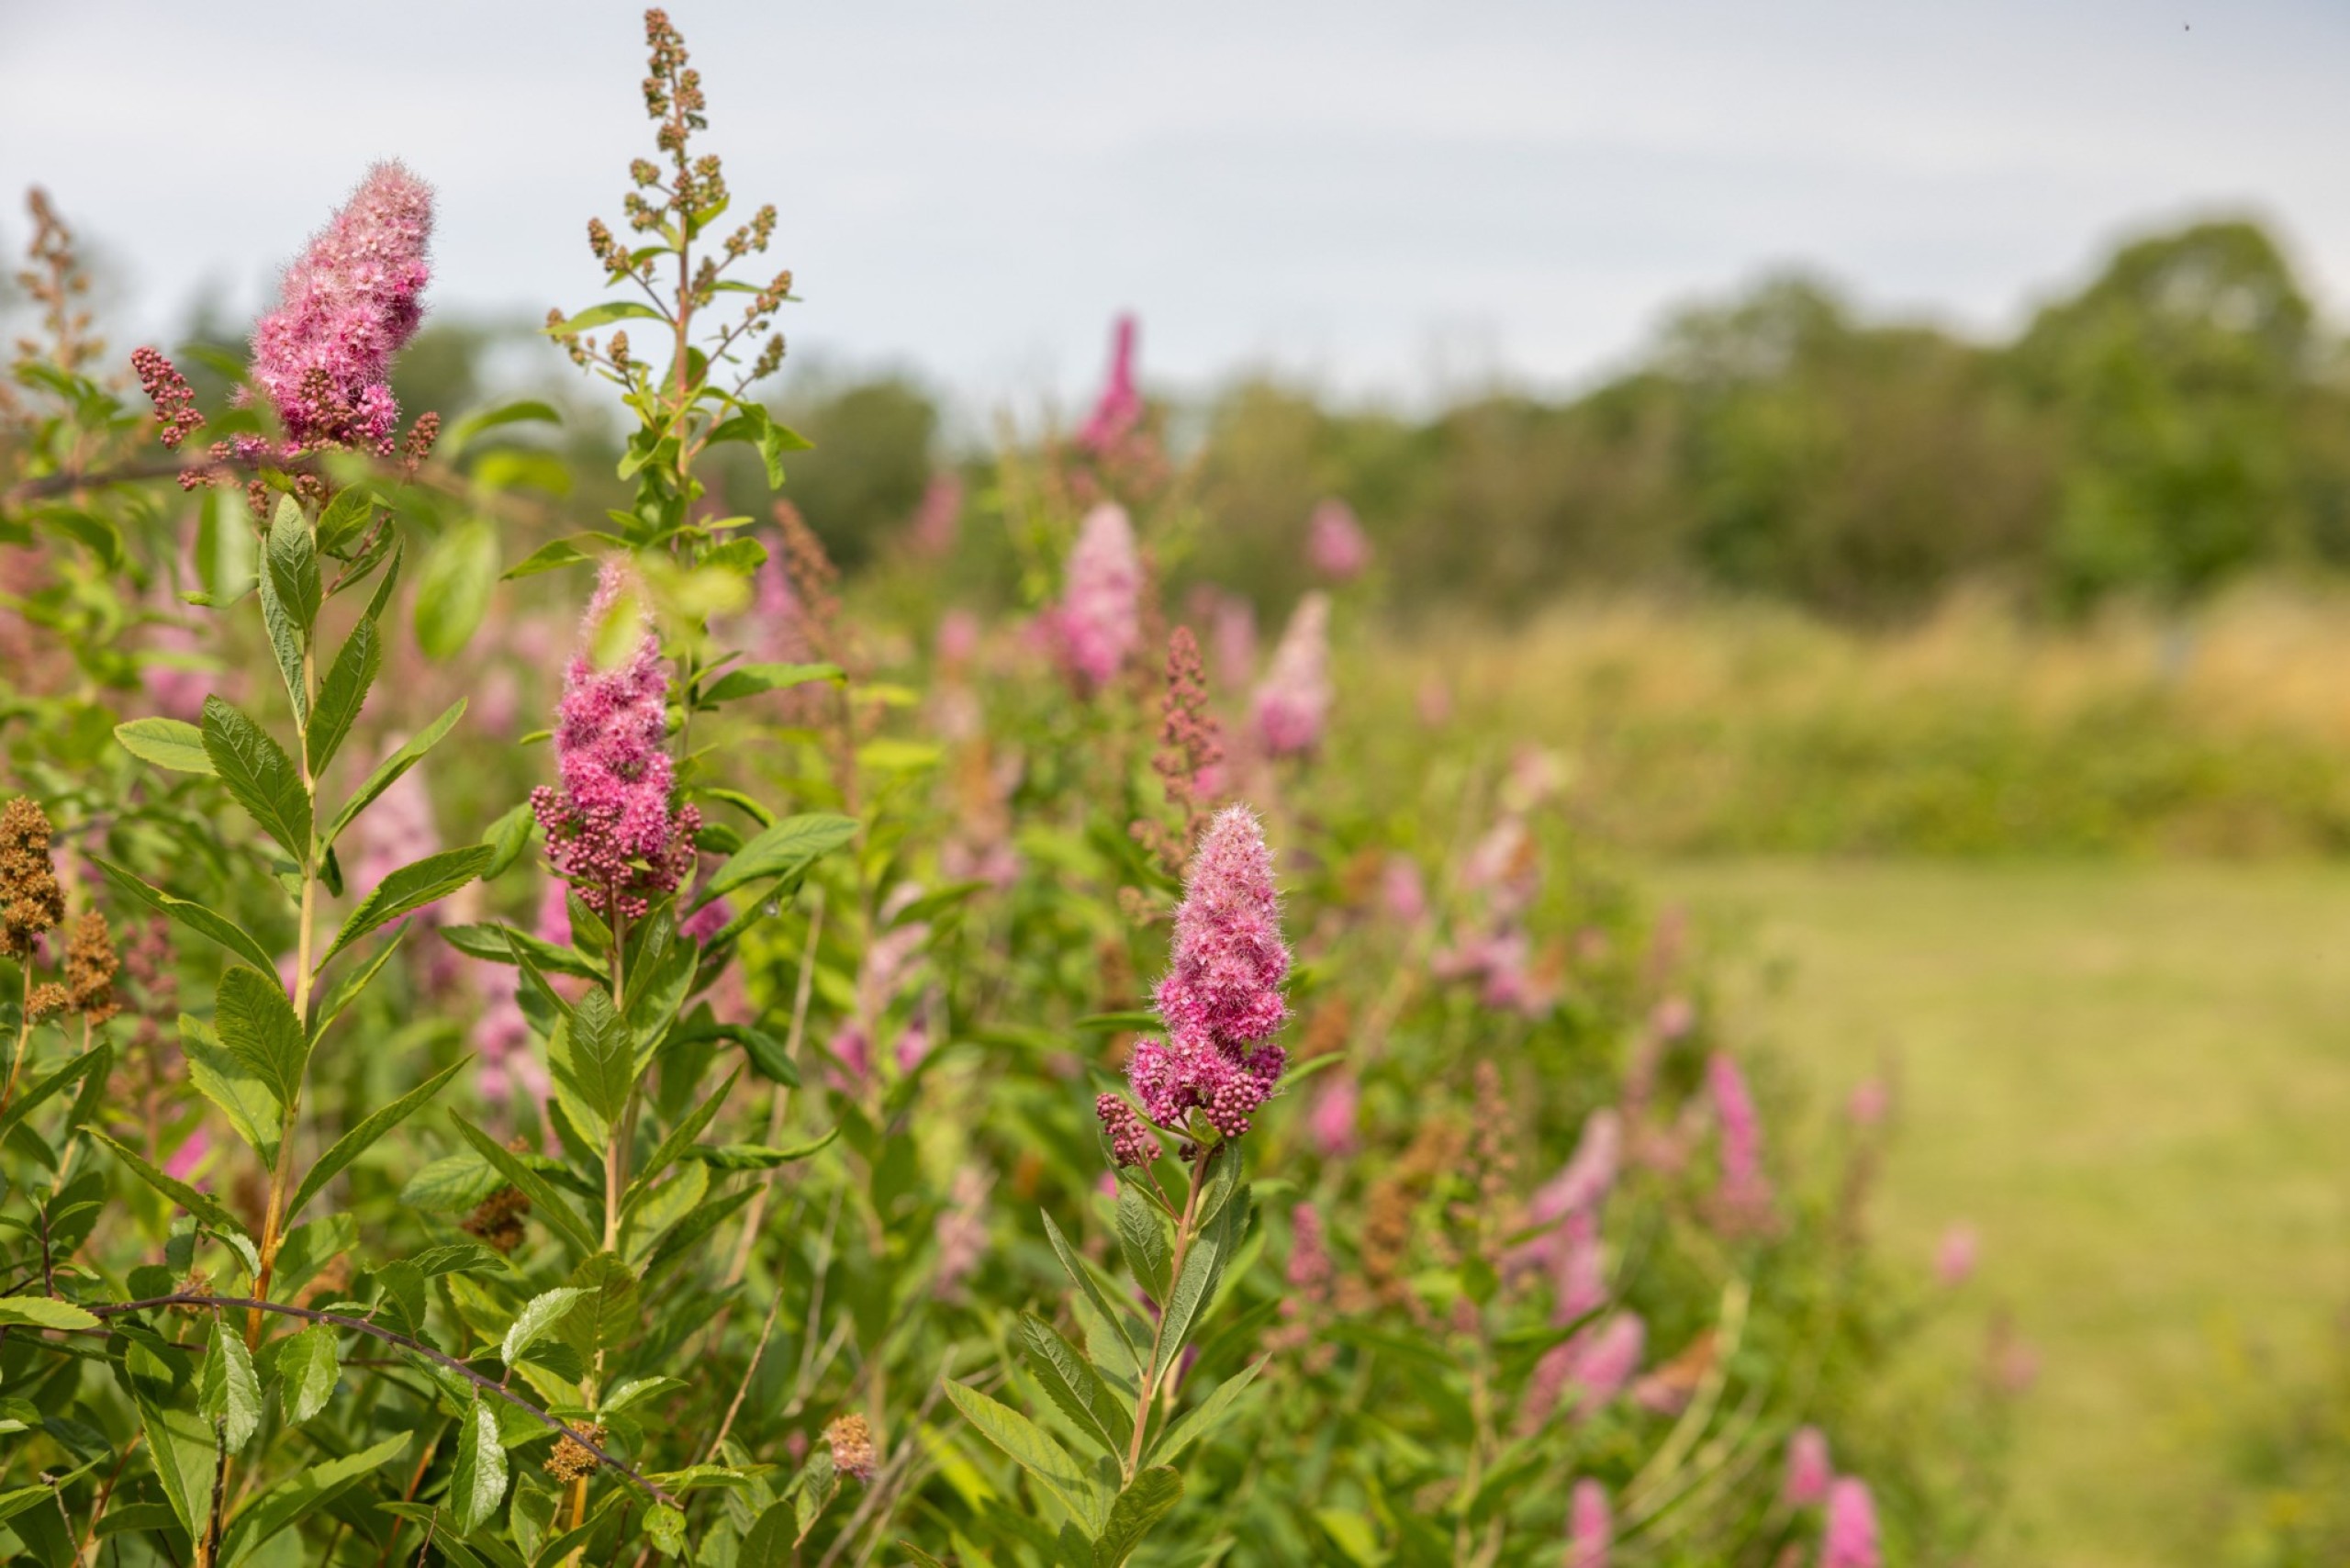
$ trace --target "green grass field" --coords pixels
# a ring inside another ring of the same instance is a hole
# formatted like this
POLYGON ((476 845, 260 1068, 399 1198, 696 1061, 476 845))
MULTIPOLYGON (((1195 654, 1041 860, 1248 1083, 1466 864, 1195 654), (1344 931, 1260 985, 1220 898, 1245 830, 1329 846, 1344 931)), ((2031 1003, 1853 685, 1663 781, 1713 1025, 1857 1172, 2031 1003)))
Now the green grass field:
POLYGON ((1945 1225, 1964 1219, 1981 1232, 1983 1263, 1953 1321, 1937 1327, 1937 1354, 1973 1354, 1992 1313, 2005 1306, 2040 1356, 2041 1376, 2020 1408, 2009 1519, 1990 1562, 2091 1567, 2217 1562, 2229 1489, 2229 1435, 2270 1388, 2309 1383, 2350 1297, 2350 868, 2313 865, 1965 865, 1907 863, 1684 862, 1654 868, 1653 889, 1734 943, 1733 1024, 1805 1069, 1825 1110, 1883 1060, 1895 1063, 1901 1125, 1874 1217, 1893 1253, 1925 1265, 1945 1225))

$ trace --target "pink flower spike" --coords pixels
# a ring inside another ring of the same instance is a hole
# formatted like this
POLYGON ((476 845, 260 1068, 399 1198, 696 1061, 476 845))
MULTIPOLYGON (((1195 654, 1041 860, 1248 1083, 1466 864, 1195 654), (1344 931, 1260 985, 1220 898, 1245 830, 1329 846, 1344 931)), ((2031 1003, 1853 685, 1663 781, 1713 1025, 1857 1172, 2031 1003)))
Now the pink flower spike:
POLYGON ((1348 582, 1360 576, 1371 563, 1371 546, 1352 510, 1342 500, 1329 498, 1316 506, 1309 521, 1306 547, 1308 564, 1318 576, 1336 583, 1348 582))
POLYGON ((1707 1063, 1707 1086, 1720 1132, 1720 1177, 1715 1198, 1725 1218, 1739 1226, 1756 1226, 1767 1223, 1772 1199, 1771 1184, 1762 1169, 1760 1121, 1743 1077, 1734 1060, 1727 1053, 1716 1052, 1707 1063))
POLYGON ((1645 1325, 1639 1314, 1621 1311, 1608 1320, 1581 1349, 1573 1366, 1572 1380, 1582 1391, 1577 1409, 1585 1416, 1614 1401, 1639 1370, 1645 1347, 1645 1325))
POLYGON ((252 378, 276 407, 295 449, 348 445, 392 455, 398 414, 388 383, 391 362, 420 325, 433 217, 431 190, 398 162, 375 164, 350 199, 284 275, 279 307, 257 323, 252 341, 252 378))
POLYGON ((1308 754, 1319 746, 1328 722, 1333 695, 1328 668, 1328 598, 1318 591, 1307 594, 1294 610, 1255 698, 1255 720, 1259 744, 1270 756, 1308 754))
POLYGON ((1565 1568, 1607 1568, 1612 1542, 1612 1522, 1610 1502, 1605 1487, 1595 1480, 1586 1478, 1577 1481, 1572 1492, 1570 1541, 1565 1568))
POLYGON ((1935 1261, 1935 1273, 1940 1283, 1946 1288, 1954 1289, 1963 1284, 1972 1276, 1977 1265, 1979 1248, 1977 1234, 1970 1225, 1957 1224, 1949 1227, 1939 1243, 1935 1261))
POLYGON ((1785 1473, 1782 1488, 1782 1500, 1790 1507, 1805 1507, 1818 1505, 1827 1498, 1834 1474, 1827 1438, 1817 1426, 1806 1425, 1792 1433, 1787 1446, 1785 1473))
POLYGON ((1099 691, 1116 676, 1140 643, 1139 611, 1141 569, 1131 523, 1124 508, 1106 503, 1087 513, 1069 558, 1063 601, 1051 611, 1051 627, 1062 664, 1088 692, 1099 691))
POLYGON ((1324 1159, 1336 1159, 1354 1153, 1359 1146, 1357 1127, 1360 1090, 1352 1075, 1342 1070, 1332 1074, 1326 1083, 1315 1093, 1306 1116, 1311 1140, 1324 1159))
POLYGON ((1842 1477, 1834 1481, 1828 1489, 1826 1519, 1819 1568, 1882 1568, 1874 1502, 1866 1484, 1857 1478, 1842 1477))
POLYGON ((1106 454, 1117 448, 1139 425, 1146 410, 1135 379, 1138 323, 1132 314, 1119 316, 1113 329, 1113 355, 1108 378, 1093 410, 1076 436, 1077 444, 1097 454, 1106 454))

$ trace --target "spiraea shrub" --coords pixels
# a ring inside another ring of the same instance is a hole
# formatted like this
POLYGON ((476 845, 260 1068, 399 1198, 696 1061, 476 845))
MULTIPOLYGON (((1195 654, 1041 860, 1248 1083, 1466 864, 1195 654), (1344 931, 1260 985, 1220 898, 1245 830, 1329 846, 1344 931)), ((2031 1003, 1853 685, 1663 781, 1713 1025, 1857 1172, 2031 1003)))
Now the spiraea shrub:
POLYGON ((761 401, 795 297, 772 207, 745 214, 704 141, 709 106, 681 35, 654 10, 643 99, 655 130, 614 220, 588 225, 605 294, 544 330, 631 421, 616 474, 576 475, 540 433, 556 408, 401 409, 389 371, 430 305, 433 195, 416 171, 379 165, 293 261, 245 355, 106 350, 81 305, 70 233, 44 200, 25 295, 35 307, 0 411, 0 1555, 39 1564, 700 1564, 1729 1563, 1956 1562, 1996 1494, 1993 1394, 1892 1372, 1924 1294, 1872 1261, 1861 1222, 1882 1099, 1818 1148, 1774 1132, 1799 1086, 1735 1052, 1677 924, 1653 915, 1566 831, 1558 758, 1427 719, 1416 736, 1348 729, 1347 668, 1379 655, 1366 604, 1379 566, 1343 506, 1315 520, 1309 594, 1261 666, 1236 602, 1161 593, 1198 503, 1136 383, 1130 328, 1098 409, 1071 434, 1005 453, 986 495, 942 484, 869 581, 843 582, 780 492, 800 438, 761 401), (983 613, 947 567, 958 530, 1000 529, 1024 565, 1017 603, 983 613), (745 464, 771 498, 736 515, 712 475, 745 464))

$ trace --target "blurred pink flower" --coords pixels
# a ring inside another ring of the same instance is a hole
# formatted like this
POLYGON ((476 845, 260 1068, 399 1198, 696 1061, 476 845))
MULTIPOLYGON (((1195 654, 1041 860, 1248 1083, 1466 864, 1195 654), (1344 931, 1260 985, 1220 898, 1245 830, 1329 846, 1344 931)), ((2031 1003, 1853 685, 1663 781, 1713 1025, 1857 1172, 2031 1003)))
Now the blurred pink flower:
POLYGON ((1360 1091, 1353 1076, 1342 1069, 1331 1073, 1314 1096, 1306 1118, 1310 1137, 1321 1157, 1331 1160, 1354 1153, 1359 1146, 1357 1128, 1360 1091))
POLYGON ((1254 604, 1247 598, 1234 594, 1214 591, 1210 619, 1210 639, 1214 658, 1216 685, 1231 691, 1245 689, 1255 680, 1258 654, 1258 629, 1254 604))
POLYGON ((187 1182, 211 1154, 212 1145, 208 1134, 203 1126, 197 1126, 163 1164, 164 1172, 176 1180, 187 1182))
POLYGON ((1796 1429, 1788 1439, 1781 1496, 1785 1505, 1795 1507, 1812 1506, 1825 1500, 1834 1475, 1828 1441, 1823 1432, 1817 1426, 1806 1425, 1796 1429))
POLYGON ((1973 1226, 1961 1223, 1951 1226, 1942 1236, 1937 1249, 1934 1267, 1937 1279, 1944 1288, 1955 1288, 1964 1283, 1974 1273, 1978 1262, 1978 1237, 1973 1226))
MULTIPOLYGON (((344 846, 346 884, 354 896, 370 892, 394 872, 439 851, 442 846, 421 769, 410 768, 387 787, 352 825, 344 846)), ((437 903, 415 912, 414 916, 429 926, 438 923, 437 903)), ((397 750, 397 745, 387 742, 383 755, 386 759, 397 750)), ((403 916, 390 927, 397 930, 410 916, 403 916)))
POLYGON ((194 723, 200 718, 205 697, 221 687, 219 673, 206 666, 199 655, 200 640, 195 630, 174 620, 154 623, 146 638, 149 654, 159 656, 140 663, 139 673, 141 689, 161 715, 194 723))
POLYGON ((939 471, 932 475, 908 531, 908 543, 917 554, 935 560, 951 553, 957 542, 964 498, 964 487, 961 478, 951 471, 939 471))
POLYGON ((979 617, 968 609, 954 609, 942 615, 936 633, 935 648, 939 662, 950 667, 959 667, 968 664, 979 649, 981 636, 981 626, 979 617))
POLYGON ((1727 1053, 1717 1051, 1707 1059, 1707 1081, 1719 1135, 1720 1174, 1714 1198, 1724 1220, 1738 1226, 1756 1226, 1767 1221, 1773 1199, 1771 1184, 1762 1168, 1761 1122, 1740 1068, 1727 1053))
POLYGON ((1440 676, 1431 673, 1422 680, 1416 696, 1416 713, 1422 724, 1429 728, 1440 727, 1449 720, 1452 710, 1451 691, 1440 676))
POLYGON ((1819 1568, 1882 1568, 1874 1511, 1869 1489, 1862 1480, 1847 1476, 1833 1481, 1828 1489, 1826 1519, 1819 1568))
POLYGON ((1121 446, 1138 427, 1146 410, 1136 378, 1137 321, 1129 314, 1118 317, 1113 329, 1113 354, 1108 378, 1091 415, 1080 429, 1075 438, 1078 445, 1098 454, 1107 454, 1121 446))
POLYGON ((1415 924, 1427 913, 1427 901, 1425 881, 1418 863, 1409 856, 1399 853, 1388 857, 1382 873, 1382 896, 1388 913, 1401 924, 1415 924))
POLYGON ((937 1254, 932 1286, 933 1294, 950 1300, 960 1298, 964 1282, 984 1258, 989 1242, 987 1202, 995 1180, 984 1167, 968 1163, 958 1168, 950 1184, 948 1201, 934 1223, 937 1254))
POLYGON ((1585 1478, 1577 1481, 1572 1491, 1570 1540, 1565 1568, 1607 1568, 1612 1542, 1611 1506, 1606 1489, 1595 1480, 1585 1478))
POLYGON ((1306 755, 1318 747, 1327 724, 1334 697, 1329 674, 1328 597, 1317 591, 1306 594, 1296 606, 1254 698, 1255 722, 1259 745, 1269 756, 1306 755))
POLYGON ((1123 508, 1106 502, 1086 514, 1068 561, 1063 599, 1048 612, 1048 631, 1062 665, 1088 692, 1099 691, 1116 676, 1139 644, 1140 563, 1129 518, 1123 508))
POLYGON ((1579 1348, 1571 1378, 1580 1392, 1577 1410, 1587 1415, 1617 1399, 1639 1368, 1645 1346, 1645 1325, 1639 1315, 1627 1311, 1615 1314, 1579 1348))
POLYGON ((1372 555, 1371 546, 1351 508, 1342 500, 1328 498, 1316 506, 1309 521, 1306 546, 1307 563, 1316 574, 1335 583, 1351 581, 1368 568, 1372 555))
POLYGON ((1855 1086, 1850 1095, 1847 1106, 1847 1116, 1857 1127, 1869 1128, 1877 1126, 1885 1120, 1890 1106, 1889 1090, 1882 1080, 1872 1078, 1855 1086))

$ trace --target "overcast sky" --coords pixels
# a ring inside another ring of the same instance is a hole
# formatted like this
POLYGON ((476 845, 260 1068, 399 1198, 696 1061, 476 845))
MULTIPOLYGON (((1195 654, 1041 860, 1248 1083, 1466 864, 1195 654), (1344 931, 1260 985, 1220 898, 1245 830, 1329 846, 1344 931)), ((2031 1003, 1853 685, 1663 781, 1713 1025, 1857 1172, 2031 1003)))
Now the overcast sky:
MULTIPOLYGON (((1194 0, 1180 5, 677 0, 740 210, 769 198, 782 209, 778 249, 806 300, 789 318, 795 355, 913 366, 969 399, 1031 398, 1092 381, 1114 311, 1141 313, 1147 376, 1179 386, 1269 365, 1345 392, 1416 401, 1494 377, 1554 388, 1584 381, 1636 349, 1669 308, 1791 262, 1824 269, 1871 305, 1992 330, 2075 279, 2115 237, 2204 211, 2249 211, 2276 222, 2329 304, 2350 295, 2350 4, 2299 0, 1856 2, 1194 0)), ((590 303, 599 283, 581 234, 591 213, 617 218, 628 159, 647 148, 639 8, 605 0, 235 3, 0 0, 0 189, 42 182, 118 268, 141 332, 161 330, 207 287, 245 311, 373 159, 399 156, 439 188, 436 308, 530 313, 590 303)), ((21 207, 9 196, 0 244, 21 246, 21 207)))

